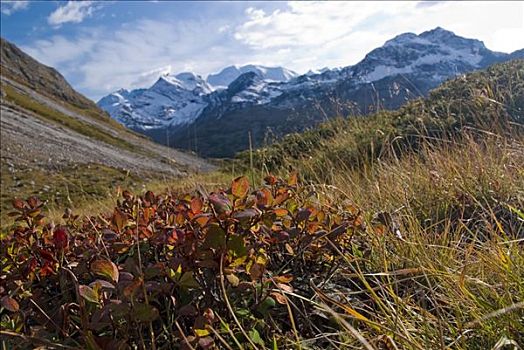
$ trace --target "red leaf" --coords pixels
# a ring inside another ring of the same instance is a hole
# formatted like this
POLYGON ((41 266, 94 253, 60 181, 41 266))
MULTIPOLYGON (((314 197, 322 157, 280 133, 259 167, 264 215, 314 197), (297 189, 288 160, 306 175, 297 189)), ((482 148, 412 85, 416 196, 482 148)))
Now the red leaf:
POLYGON ((24 201, 20 200, 22 199, 16 198, 12 201, 12 203, 13 207, 17 209, 22 209, 24 206, 24 201))
POLYGON ((127 223, 127 219, 124 213, 117 209, 115 209, 112 219, 112 221, 116 227, 118 232, 120 233, 127 223))
POLYGON ((297 172, 293 172, 290 176, 288 180, 288 185, 291 186, 296 186, 298 183, 298 174, 297 172))
POLYGON ((133 194, 129 191, 128 190, 124 190, 122 194, 125 199, 127 200, 131 200, 133 198, 133 194))
POLYGON ((288 210, 284 208, 276 208, 275 210, 274 208, 274 213, 275 213, 277 217, 282 217, 287 215, 288 214, 288 210))
POLYGON ((52 252, 49 251, 44 249, 39 249, 39 253, 42 258, 47 261, 53 262, 54 263, 58 261, 56 259, 52 252))
POLYGON ((203 315, 205 319, 206 319, 209 324, 211 324, 217 321, 217 320, 215 317, 215 315, 212 309, 208 308, 206 310, 205 308, 203 315))
POLYGON ((266 184, 270 185, 274 185, 277 181, 277 178, 276 177, 272 175, 269 175, 264 178, 264 179, 266 183, 266 184))
POLYGON ((202 200, 200 198, 196 197, 192 199, 190 204, 191 210, 191 212, 194 214, 200 214, 203 206, 202 200))
POLYGON ((41 204, 40 200, 37 198, 33 196, 27 199, 27 202, 31 208, 35 208, 41 204))
POLYGON ((145 197, 145 198, 148 202, 153 203, 155 202, 155 196, 153 192, 151 191, 147 191, 144 197, 145 197))
POLYGON ((52 275, 56 272, 55 271, 53 267, 49 261, 45 261, 44 264, 40 270, 40 275, 41 277, 45 277, 51 275, 52 275))
POLYGON ((252 280, 257 280, 261 278, 263 274, 265 269, 264 266, 258 263, 254 263, 251 267, 249 271, 250 277, 251 275, 252 280))
POLYGON ((199 347, 200 347, 205 350, 208 349, 212 348, 214 344, 214 340, 212 337, 208 336, 204 337, 199 338, 198 343, 199 347))
POLYGON ((146 207, 148 208, 144 208, 143 213, 144 217, 144 221, 146 222, 147 225, 150 221, 150 219, 154 217, 155 213, 155 209, 151 207, 146 207))
POLYGON ((56 249, 61 250, 67 248, 69 244, 68 238, 68 234, 66 228, 62 227, 57 227, 59 228, 56 228, 53 234, 53 242, 56 249))
POLYGON ((233 180, 231 187, 232 194, 236 197, 239 198, 243 198, 248 194, 249 188, 249 182, 248 180, 244 175, 233 180))
POLYGON ((170 233, 169 235, 168 233, 167 242, 168 244, 173 245, 177 243, 179 239, 179 236, 176 229, 173 229, 170 233))
POLYGON ((258 190, 256 194, 257 202, 257 206, 264 208, 264 207, 272 205, 274 200, 270 190, 266 188, 264 188, 259 191, 258 190))
POLYGON ((207 225, 211 218, 211 215, 209 214, 200 214, 196 216, 192 219, 198 223, 200 227, 204 227, 207 225))
POLYGON ((283 294, 276 292, 271 292, 270 295, 280 304, 285 305, 286 303, 287 298, 283 294))
POLYGON ((238 220, 243 222, 248 221, 256 217, 260 214, 260 211, 256 209, 252 208, 248 208, 243 210, 234 212, 233 217, 234 218, 238 220))
POLYGON ((19 306, 18 302, 14 299, 8 296, 5 296, 1 298, 0 302, 1 306, 5 308, 7 310, 12 312, 16 312, 19 310, 19 306))
POLYGON ((274 280, 278 283, 288 283, 292 281, 293 280, 293 276, 289 274, 285 275, 283 275, 274 277, 274 280))
POLYGON ((219 214, 226 213, 230 211, 231 211, 231 204, 228 198, 228 197, 221 193, 213 193, 209 196, 209 200, 215 211, 219 214))

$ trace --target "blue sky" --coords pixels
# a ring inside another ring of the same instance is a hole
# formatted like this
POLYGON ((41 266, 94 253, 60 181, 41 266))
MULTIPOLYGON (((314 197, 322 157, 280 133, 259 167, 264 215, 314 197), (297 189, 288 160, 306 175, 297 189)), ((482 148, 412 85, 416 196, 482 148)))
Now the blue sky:
POLYGON ((75 88, 95 100, 119 88, 149 87, 162 73, 176 73, 189 70, 205 76, 228 65, 253 63, 274 66, 278 65, 303 73, 310 69, 345 66, 357 63, 368 52, 394 36, 406 32, 420 32, 440 26, 463 36, 481 40, 492 50, 510 52, 524 47, 524 2, 474 2, 470 1, 450 2, 280 2, 232 2, 102 1, 1 1, 1 35, 16 44, 38 60, 59 70, 75 88))

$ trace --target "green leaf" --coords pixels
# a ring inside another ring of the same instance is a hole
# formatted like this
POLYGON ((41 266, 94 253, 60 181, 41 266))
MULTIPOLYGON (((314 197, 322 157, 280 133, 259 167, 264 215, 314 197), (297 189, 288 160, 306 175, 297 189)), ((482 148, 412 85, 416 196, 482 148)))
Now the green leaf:
POLYGON ((271 297, 267 297, 258 307, 256 311, 258 311, 261 315, 266 316, 271 308, 275 307, 276 303, 276 301, 271 297))
POLYGON ((234 287, 238 286, 240 282, 239 278, 236 275, 232 274, 227 274, 226 277, 230 284, 234 287))
POLYGON ((226 242, 226 233, 217 223, 213 223, 208 228, 204 244, 204 248, 220 249, 224 247, 226 242))
POLYGON ((210 334, 210 332, 208 330, 204 329, 194 329, 194 333, 199 337, 204 337, 210 334))
POLYGON ((119 272, 117 266, 112 262, 107 260, 99 259, 91 263, 91 270, 94 274, 108 278, 115 282, 118 282, 119 276, 119 272))
POLYGON ((250 310, 245 308, 240 308, 235 310, 235 313, 237 316, 242 318, 249 317, 251 314, 250 310))
POLYGON ((84 285, 80 285, 79 288, 79 295, 88 301, 94 303, 99 303, 99 295, 93 289, 88 286, 84 285))
POLYGON ((245 256, 247 254, 247 250, 244 239, 242 236, 238 235, 232 235, 229 239, 227 246, 228 250, 233 253, 234 256, 237 257, 245 256))
POLYGON ((259 332, 255 329, 253 329, 248 332, 250 338, 253 342, 254 343, 263 347, 265 346, 264 342, 260 336, 259 332))
POLYGON ((182 287, 187 288, 199 288, 200 286, 198 282, 195 279, 192 271, 188 271, 184 273, 183 273, 179 281, 179 285, 182 287))
POLYGON ((137 320, 143 322, 151 322, 155 320, 159 317, 159 310, 154 307, 148 304, 140 303, 134 305, 134 315, 137 320))
POLYGON ((239 198, 243 198, 248 194, 249 188, 249 182, 248 180, 244 175, 233 180, 231 187, 232 194, 236 197, 239 198))

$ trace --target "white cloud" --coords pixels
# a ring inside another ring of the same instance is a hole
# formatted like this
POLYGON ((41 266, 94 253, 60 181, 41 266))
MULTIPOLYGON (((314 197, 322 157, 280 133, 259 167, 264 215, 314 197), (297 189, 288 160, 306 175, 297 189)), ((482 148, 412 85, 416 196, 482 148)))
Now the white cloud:
POLYGON ((86 18, 92 15, 94 9, 92 1, 69 1, 66 5, 59 7, 49 15, 47 19, 49 24, 53 26, 59 26, 65 23, 80 23, 86 18))
POLYGON ((20 1, 2 1, 1 4, 1 11, 4 15, 8 16, 15 12, 23 10, 28 8, 29 6, 29 1, 24 1, 18 0, 20 1))
POLYGON ((401 33, 408 32, 418 33, 440 26, 452 31, 458 35, 483 40, 489 49, 507 52, 524 47, 524 2, 419 2, 407 1, 373 2, 289 2, 287 10, 276 10, 269 14, 252 7, 246 11, 247 20, 235 28, 235 38, 258 52, 291 47, 292 52, 275 58, 283 64, 289 64, 291 68, 303 72, 310 68, 325 66, 344 66, 356 63, 369 51, 381 45, 387 40, 401 33))
POLYGON ((396 35, 406 32, 418 33, 440 26, 463 36, 483 40, 489 49, 508 52, 524 47, 524 2, 438 2, 430 5, 410 2, 293 2, 280 10, 270 11, 261 3, 250 4, 248 10, 239 9, 244 15, 197 16, 183 20, 161 19, 144 19, 122 24, 119 28, 84 28, 67 37, 58 35, 26 45, 23 49, 41 62, 56 67, 68 77, 76 88, 95 99, 120 88, 133 88, 150 86, 162 73, 190 70, 205 76, 231 64, 261 64, 271 66, 283 66, 301 73, 324 67, 342 67, 357 63, 370 51, 396 35))
POLYGON ((45 40, 38 40, 21 48, 43 63, 55 67, 73 82, 74 86, 92 98, 97 99, 108 93, 121 88, 136 88, 149 86, 163 73, 193 70, 200 74, 205 74, 220 70, 227 62, 236 63, 246 63, 250 61, 245 49, 233 39, 230 45, 224 45, 225 40, 231 35, 225 31, 221 33, 216 29, 225 26, 225 21, 169 21, 140 20, 109 31, 105 28, 88 28, 72 38, 57 35, 45 40), (239 61, 230 61, 233 57, 239 61))

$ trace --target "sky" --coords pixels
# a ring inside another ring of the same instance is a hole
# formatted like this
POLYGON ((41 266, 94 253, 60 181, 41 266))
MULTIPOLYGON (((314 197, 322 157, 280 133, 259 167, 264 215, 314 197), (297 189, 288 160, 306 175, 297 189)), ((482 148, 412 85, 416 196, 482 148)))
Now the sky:
POLYGON ((508 53, 524 47, 524 1, 501 2, 449 1, 321 2, 205 1, 201 2, 137 1, 1 1, 1 35, 41 62, 58 69, 77 90, 94 100, 121 88, 131 89, 151 86, 161 74, 192 71, 205 77, 229 65, 260 64, 268 66, 282 66, 300 73, 325 67, 343 67, 357 63, 370 51, 396 35, 407 32, 419 33, 439 26, 452 31, 461 36, 482 40, 489 49, 508 53))

